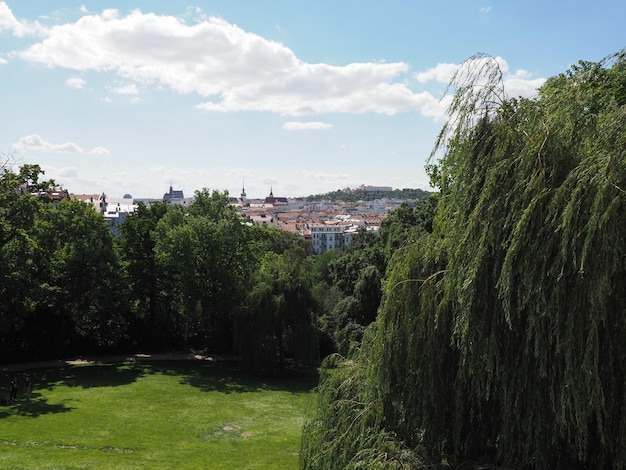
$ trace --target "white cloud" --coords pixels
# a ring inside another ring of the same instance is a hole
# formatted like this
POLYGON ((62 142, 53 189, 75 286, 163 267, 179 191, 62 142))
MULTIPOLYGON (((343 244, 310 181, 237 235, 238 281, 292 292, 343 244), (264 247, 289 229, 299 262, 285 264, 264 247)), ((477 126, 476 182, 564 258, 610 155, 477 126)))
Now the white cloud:
POLYGON ((66 86, 70 88, 77 89, 82 89, 86 86, 86 81, 83 79, 79 77, 69 77, 65 82, 66 86))
POLYGON ((108 156, 110 155, 110 151, 107 149, 103 147, 99 146, 95 147, 90 151, 91 154, 99 156, 108 156))
POLYGON ((108 91, 118 94, 125 95, 135 95, 139 93, 139 91, 136 84, 132 83, 132 84, 121 85, 113 87, 111 86, 106 87, 108 91))
POLYGON ((17 36, 21 36, 25 33, 24 28, 21 23, 17 20, 8 6, 5 2, 0 2, 0 31, 10 31, 17 36))
POLYGON ((5 59, 1 57, 0 58, 0 65, 4 65, 8 63, 9 62, 5 59))
POLYGON ((10 8, 5 1, 0 1, 0 31, 8 31, 17 37, 23 37, 27 35, 44 33, 45 29, 37 22, 20 21, 16 18, 10 8))
POLYGON ((441 121, 445 118, 448 108, 452 101, 452 96, 448 95, 441 98, 436 98, 432 95, 428 93, 423 93, 423 98, 421 108, 421 112, 424 116, 432 118, 436 121, 441 121))
POLYGON ((41 152, 56 153, 84 153, 83 149, 75 143, 68 142, 60 144, 54 144, 46 141, 38 135, 35 134, 23 137, 17 143, 13 145, 13 148, 18 151, 25 152, 37 151, 41 152))
POLYGON ((537 96, 537 90, 545 83, 546 79, 542 78, 532 79, 534 80, 520 78, 515 76, 506 78, 504 83, 506 92, 509 97, 517 97, 519 96, 527 98, 531 98, 537 96))
MULTIPOLYGON (((415 73, 414 77, 419 83, 434 82, 448 84, 457 71, 461 75, 466 75, 478 69, 485 64, 486 60, 495 60, 502 74, 504 83, 504 87, 508 96, 516 96, 531 97, 535 96, 538 88, 545 82, 545 78, 537 78, 533 79, 531 74, 528 71, 520 69, 511 74, 507 61, 500 57, 490 58, 483 57, 465 63, 463 71, 460 64, 440 63, 435 67, 422 72, 415 73)), ((424 110, 431 107, 422 107, 422 112, 427 115, 424 110)))
POLYGON ((447 84, 459 68, 459 64, 439 63, 438 65, 423 72, 414 73, 414 78, 420 83, 424 83, 434 81, 447 84))
POLYGON ((487 7, 481 7, 480 9, 480 13, 484 15, 489 13, 491 11, 491 7, 489 6, 485 6, 487 7))
POLYGON ((408 71, 408 65, 401 63, 388 64, 356 63, 341 67, 324 64, 304 64, 294 59, 292 64, 285 64, 283 69, 271 70, 267 79, 242 81, 236 86, 222 91, 217 100, 211 100, 201 104, 199 108, 214 111, 232 111, 245 110, 268 111, 294 116, 302 116, 329 113, 379 113, 389 115, 419 109, 420 99, 405 83, 394 83, 393 79, 408 71))
POLYGON ((538 88, 545 83, 545 78, 539 78, 533 79, 531 74, 528 71, 521 69, 512 72, 506 60, 499 56, 494 58, 486 57, 476 59, 474 63, 468 63, 468 68, 466 73, 471 73, 472 68, 477 69, 481 67, 489 60, 495 60, 501 72, 505 91, 508 97, 516 97, 520 96, 530 98, 536 96, 538 88))
MULTIPOLYGON (((115 20, 119 18, 119 11, 113 8, 108 8, 110 9, 104 9, 102 13, 101 18, 105 20, 115 20)), ((138 11, 137 9, 137 13, 141 13, 138 11)))
MULTIPOLYGON (((12 52, 10 56, 51 67, 56 67, 79 71, 112 72, 123 81, 123 85, 112 85, 107 89, 114 94, 137 95, 147 87, 167 87, 178 93, 193 94, 199 97, 197 108, 213 112, 262 111, 289 116, 312 116, 327 113, 376 113, 390 115, 413 111, 440 120, 445 112, 441 101, 428 91, 417 91, 411 87, 433 81, 447 84, 460 65, 443 63, 425 71, 413 74, 414 81, 409 81, 409 65, 403 62, 387 63, 352 63, 340 66, 321 63, 307 63, 301 60, 287 46, 246 31, 220 18, 200 15, 188 24, 180 17, 161 15, 135 10, 124 16, 116 9, 107 9, 98 14, 89 13, 83 9, 84 15, 73 23, 58 24, 45 30, 37 24, 46 37, 23 50, 12 52)), ((17 20, 5 2, 0 1, 0 30, 7 29, 17 35, 33 26, 17 20)), ((503 59, 497 58, 507 79, 516 91, 535 87, 537 81, 518 74, 508 75, 508 66, 503 59)), ((76 81, 67 81, 68 86, 81 84, 76 81)))
POLYGON ((404 63, 354 63, 343 66, 304 63, 292 51, 283 45, 248 32, 219 18, 210 17, 189 25, 179 18, 135 11, 123 17, 117 10, 106 10, 99 14, 84 15, 74 23, 61 24, 49 29, 47 38, 13 54, 27 61, 74 70, 112 71, 126 80, 139 84, 165 85, 180 93, 193 93, 205 99, 198 108, 214 111, 239 111, 252 110, 273 112, 285 115, 311 115, 333 112, 394 114, 419 109, 420 99, 405 82, 395 81, 410 68, 404 63))
POLYGON ((334 126, 332 124, 321 122, 302 122, 290 121, 292 122, 287 122, 283 124, 283 129, 288 130, 321 130, 330 129, 334 126))

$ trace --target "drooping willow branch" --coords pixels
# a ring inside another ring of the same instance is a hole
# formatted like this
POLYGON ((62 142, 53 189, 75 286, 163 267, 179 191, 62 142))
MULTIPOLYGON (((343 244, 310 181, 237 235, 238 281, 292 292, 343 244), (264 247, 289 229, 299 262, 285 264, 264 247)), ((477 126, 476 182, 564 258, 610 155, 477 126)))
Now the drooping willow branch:
POLYGON ((409 283, 418 282, 422 284, 422 286, 426 283, 432 280, 436 277, 440 275, 445 274, 447 270, 439 270, 425 278, 426 279, 407 279, 399 281, 395 284, 392 286, 390 290, 392 291, 397 287, 402 284, 409 283))

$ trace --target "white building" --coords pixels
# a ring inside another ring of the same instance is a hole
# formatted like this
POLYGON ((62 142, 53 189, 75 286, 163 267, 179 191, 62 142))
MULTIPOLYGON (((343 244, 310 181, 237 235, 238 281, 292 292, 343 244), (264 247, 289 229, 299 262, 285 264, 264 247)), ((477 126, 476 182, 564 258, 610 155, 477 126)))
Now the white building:
POLYGON ((137 205, 132 198, 124 197, 126 198, 111 198, 106 200, 106 210, 103 215, 108 224, 110 229, 116 237, 120 235, 120 230, 119 226, 125 221, 126 217, 137 209, 137 205))
POLYGON ((317 255, 328 250, 341 248, 349 245, 353 234, 351 230, 352 225, 339 224, 340 223, 336 223, 322 224, 310 224, 309 227, 311 234, 311 238, 313 250, 317 255))

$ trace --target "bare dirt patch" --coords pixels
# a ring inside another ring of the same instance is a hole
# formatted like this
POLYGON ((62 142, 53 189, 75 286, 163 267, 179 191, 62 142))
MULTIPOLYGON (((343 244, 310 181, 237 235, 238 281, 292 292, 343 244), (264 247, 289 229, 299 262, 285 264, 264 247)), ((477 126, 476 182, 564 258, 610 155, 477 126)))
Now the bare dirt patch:
POLYGON ((217 362, 238 360, 236 358, 212 355, 208 355, 192 352, 190 353, 139 353, 127 355, 118 355, 91 357, 81 357, 68 359, 40 361, 34 362, 5 365, 0 365, 0 371, 16 371, 52 367, 60 367, 70 365, 77 365, 118 362, 133 362, 165 360, 167 361, 182 360, 217 362))

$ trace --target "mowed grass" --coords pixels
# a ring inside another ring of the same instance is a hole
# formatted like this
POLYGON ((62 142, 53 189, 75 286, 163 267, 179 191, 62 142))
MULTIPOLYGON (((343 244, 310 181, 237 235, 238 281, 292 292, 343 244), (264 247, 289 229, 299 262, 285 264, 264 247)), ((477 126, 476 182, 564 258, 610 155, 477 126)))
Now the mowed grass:
POLYGON ((313 409, 315 401, 313 390, 317 383, 317 374, 277 379, 263 379, 243 374, 234 366, 194 361, 154 361, 80 365, 0 374, 5 383, 0 389, 2 395, 8 395, 9 376, 17 375, 22 382, 27 373, 32 376, 34 386, 31 401, 25 401, 22 387, 17 404, 0 407, 0 469, 293 469, 297 469, 302 425, 313 409))

